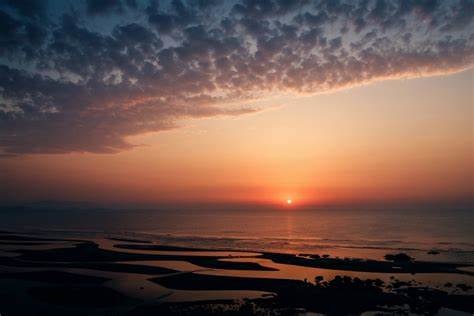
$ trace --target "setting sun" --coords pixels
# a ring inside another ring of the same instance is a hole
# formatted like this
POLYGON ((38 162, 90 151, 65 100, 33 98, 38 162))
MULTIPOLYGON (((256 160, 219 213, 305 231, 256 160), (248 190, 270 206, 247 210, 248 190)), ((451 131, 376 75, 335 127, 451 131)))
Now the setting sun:
POLYGON ((293 203, 292 199, 287 199, 286 202, 289 206, 290 205, 293 203))

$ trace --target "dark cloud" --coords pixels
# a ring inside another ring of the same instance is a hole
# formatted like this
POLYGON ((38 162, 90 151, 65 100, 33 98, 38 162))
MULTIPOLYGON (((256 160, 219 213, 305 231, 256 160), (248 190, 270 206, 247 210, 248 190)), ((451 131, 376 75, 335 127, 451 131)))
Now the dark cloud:
POLYGON ((13 8, 21 15, 31 18, 40 18, 44 16, 45 12, 48 2, 47 0, 5 0, 5 3, 9 6, 13 8))
POLYGON ((470 26, 470 24, 472 28, 472 22, 474 18, 474 1, 470 0, 461 0, 459 5, 455 6, 454 5, 449 7, 451 11, 453 17, 452 19, 448 19, 443 27, 443 30, 448 31, 457 30, 461 30, 470 26))
POLYGON ((316 93, 379 79, 457 71, 472 66, 474 54, 474 36, 472 25, 473 2, 462 0, 445 2, 413 0, 399 2, 384 0, 352 1, 297 1, 275 0, 225 2, 192 0, 186 1, 173 0, 147 3, 136 1, 86 1, 87 13, 97 17, 80 16, 79 10, 62 12, 56 18, 44 7, 25 7, 9 1, 0 8, 0 152, 8 154, 86 152, 112 153, 132 148, 126 137, 148 132, 175 128, 179 119, 223 115, 238 115, 258 110, 254 108, 227 104, 246 104, 248 99, 278 91, 301 93, 316 93), (126 14, 114 17, 114 25, 103 28, 97 22, 104 14, 125 12, 126 8, 134 9, 131 18, 126 14))
POLYGON ((126 6, 132 9, 137 9, 138 7, 137 1, 135 0, 125 0, 125 4, 128 5, 126 6))
MULTIPOLYGON (((86 0, 86 6, 88 14, 93 15, 100 15, 114 12, 117 13, 121 13, 123 10, 123 5, 121 1, 122 0, 86 0)), ((131 5, 132 6, 137 4, 132 1, 127 1, 127 5, 131 5)))
POLYGON ((305 0, 244 0, 240 3, 236 3, 232 9, 232 13, 246 17, 257 18, 262 18, 276 16, 281 16, 292 12, 309 3, 311 1, 305 0))
POLYGON ((197 21, 195 7, 190 5, 185 4, 179 0, 172 0, 170 4, 171 10, 167 11, 160 10, 159 6, 156 2, 152 1, 146 10, 148 17, 148 21, 151 25, 155 27, 157 31, 161 34, 168 34, 174 31, 179 32, 183 28, 197 21))
POLYGON ((29 59, 33 58, 35 48, 41 45, 47 34, 47 31, 36 21, 23 20, 15 18, 0 9, 0 56, 12 58, 18 58, 19 53, 24 59, 29 59))

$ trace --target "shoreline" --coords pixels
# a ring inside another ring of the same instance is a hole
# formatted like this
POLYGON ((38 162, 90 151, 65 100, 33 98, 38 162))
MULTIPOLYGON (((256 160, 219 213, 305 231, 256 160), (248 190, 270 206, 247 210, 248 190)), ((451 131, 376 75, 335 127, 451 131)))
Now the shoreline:
POLYGON ((361 312, 375 309, 382 311, 381 306, 427 306, 431 308, 452 308, 466 312, 474 312, 472 289, 474 285, 474 272, 469 269, 473 265, 418 261, 403 254, 391 254, 391 260, 372 260, 340 258, 310 254, 292 254, 269 252, 250 253, 242 250, 222 250, 163 245, 147 240, 106 236, 98 239, 58 238, 45 238, 11 232, 0 232, 0 290, 4 291, 6 284, 15 284, 21 293, 47 309, 54 310, 90 308, 124 308, 132 315, 143 308, 170 313, 167 309, 212 308, 224 304, 229 311, 235 308, 236 299, 241 302, 238 308, 262 308, 267 311, 296 310, 302 308, 308 311, 328 313, 341 312, 361 312), (443 284, 434 286, 419 279, 435 280, 442 276, 443 284), (347 303, 344 307, 328 304, 343 300, 347 303), (85 300, 83 305, 78 296, 85 300), (212 305, 213 298, 219 298, 212 305))
MULTIPOLYGON (((196 250, 209 251, 213 250, 218 251, 250 252, 288 254, 317 254, 321 255, 328 254, 332 257, 345 258, 358 258, 378 260, 388 253, 396 253, 401 252, 409 254, 419 261, 460 264, 465 265, 474 265, 474 243, 456 243, 444 241, 437 244, 421 244, 414 248, 410 243, 395 247, 387 246, 388 241, 366 241, 356 240, 356 245, 350 245, 354 241, 337 239, 331 240, 312 238, 298 238, 294 239, 266 237, 260 241, 265 247, 255 242, 261 239, 238 236, 230 237, 217 237, 213 235, 200 235, 120 231, 118 232, 108 231, 67 230, 22 229, 16 232, 10 232, 16 234, 60 236, 68 235, 70 239, 80 240, 84 239, 88 240, 106 238, 111 240, 127 242, 137 245, 141 243, 149 245, 159 243, 161 248, 169 247, 169 249, 196 251, 196 250), (288 247, 279 247, 271 246, 272 242, 285 243, 294 241, 301 242, 309 242, 303 246, 299 245, 288 247), (364 244, 358 245, 361 241, 364 244), (370 243, 385 245, 375 245, 370 243), (223 245, 228 243, 232 245, 223 245), (307 248, 310 243, 311 247, 307 248)), ((393 241, 400 244, 400 241, 393 241)))

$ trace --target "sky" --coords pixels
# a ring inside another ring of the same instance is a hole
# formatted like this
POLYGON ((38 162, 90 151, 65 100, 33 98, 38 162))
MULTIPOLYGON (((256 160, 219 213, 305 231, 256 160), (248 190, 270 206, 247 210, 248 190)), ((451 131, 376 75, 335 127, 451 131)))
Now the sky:
POLYGON ((245 203, 279 205, 291 198, 295 205, 377 205, 425 203, 436 205, 471 205, 474 200, 473 187, 473 130, 474 52, 474 1, 296 1, 275 0, 253 1, 106 1, 19 1, 0 0, 0 199, 5 202, 25 202, 43 200, 79 201, 160 205, 166 203, 245 203))

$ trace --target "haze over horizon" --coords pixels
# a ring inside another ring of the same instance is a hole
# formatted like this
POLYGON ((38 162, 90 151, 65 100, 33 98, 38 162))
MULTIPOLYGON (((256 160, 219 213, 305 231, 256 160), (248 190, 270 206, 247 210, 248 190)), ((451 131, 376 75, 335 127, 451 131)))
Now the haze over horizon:
POLYGON ((405 205, 472 206, 474 202, 474 135, 473 124, 474 68, 473 1, 345 1, 269 0, 71 1, 5 1, 0 1, 0 193, 2 203, 25 203, 44 200, 75 201, 121 205, 246 204, 295 207, 335 205, 405 205))

